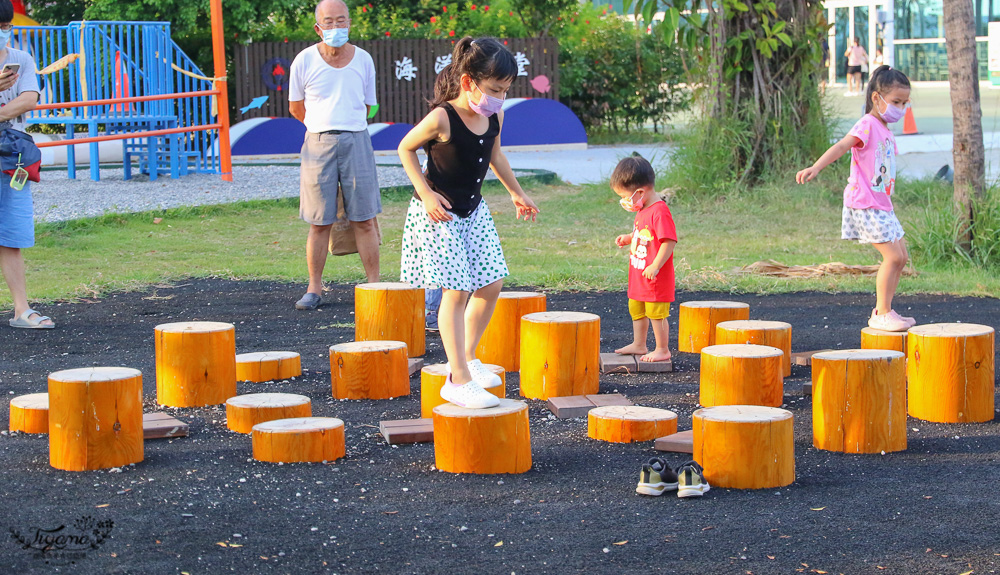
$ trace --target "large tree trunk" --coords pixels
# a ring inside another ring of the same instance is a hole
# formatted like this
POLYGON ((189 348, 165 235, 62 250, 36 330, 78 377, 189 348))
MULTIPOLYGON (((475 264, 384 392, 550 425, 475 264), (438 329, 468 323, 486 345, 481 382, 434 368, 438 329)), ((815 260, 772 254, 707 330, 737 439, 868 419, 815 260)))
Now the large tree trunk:
POLYGON ((943 12, 953 117, 954 142, 953 146, 954 166, 954 197, 962 222, 957 240, 966 249, 970 249, 972 240, 973 200, 982 196, 985 180, 985 158, 979 86, 978 61, 976 52, 975 23, 972 0, 945 0, 943 4, 943 12))

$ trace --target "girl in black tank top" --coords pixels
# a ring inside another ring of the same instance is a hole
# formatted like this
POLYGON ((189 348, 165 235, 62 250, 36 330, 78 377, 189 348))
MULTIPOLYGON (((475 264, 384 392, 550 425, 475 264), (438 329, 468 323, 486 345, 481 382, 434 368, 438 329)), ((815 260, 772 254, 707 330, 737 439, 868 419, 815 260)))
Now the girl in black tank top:
MULTIPOLYGON (((500 124, 498 116, 494 115, 488 118, 488 128, 484 134, 476 134, 468 128, 451 103, 446 102, 439 106, 446 111, 450 127, 450 138, 446 141, 430 140, 423 146, 428 158, 426 177, 430 188, 445 198, 451 206, 449 211, 463 218, 472 214, 482 200, 481 189, 489 167, 496 139, 500 132, 500 124)), ((415 192, 415 197, 420 198, 415 192)))
POLYGON ((401 140, 398 150, 400 159, 415 188, 404 226, 401 280, 417 287, 443 289, 437 321, 448 360, 449 374, 440 395, 443 399, 467 408, 485 408, 497 405, 500 399, 483 389, 500 384, 500 379, 475 358, 475 351, 484 332, 508 272, 492 217, 481 194, 482 183, 490 166, 509 193, 519 218, 535 220, 538 208, 522 190, 500 148, 503 98, 518 72, 514 57, 494 38, 465 38, 455 44, 452 61, 438 76, 431 112, 401 140), (416 151, 423 148, 428 156, 426 175, 421 170, 416 151))

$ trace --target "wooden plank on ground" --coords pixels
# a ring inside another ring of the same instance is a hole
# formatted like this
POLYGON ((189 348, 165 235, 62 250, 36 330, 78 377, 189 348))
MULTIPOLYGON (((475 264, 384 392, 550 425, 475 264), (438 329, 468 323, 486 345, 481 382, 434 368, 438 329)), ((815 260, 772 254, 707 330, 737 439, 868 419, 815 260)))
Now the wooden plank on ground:
POLYGON ((647 362, 637 361, 638 372, 643 373, 664 373, 673 371, 672 361, 667 361, 647 362))
POLYGON ((549 409, 559 419, 586 417, 591 409, 601 406, 629 406, 634 404, 620 394, 599 394, 590 395, 555 397, 549 398, 547 405, 549 409))
POLYGON ((400 444, 426 442, 433 442, 433 420, 429 418, 421 418, 423 419, 399 420, 389 420, 380 422, 380 432, 388 444, 400 444))
POLYGON ((553 397, 548 399, 547 404, 549 410, 558 418, 563 419, 570 418, 585 417, 589 411, 596 406, 584 396, 565 396, 563 397, 553 397))
POLYGON ((790 358, 792 365, 811 366, 811 357, 815 354, 833 350, 826 349, 821 350, 800 352, 792 352, 790 358))
POLYGON ((632 355, 624 355, 613 353, 600 353, 600 368, 602 373, 607 374, 612 373, 633 374, 638 372, 636 356, 632 355))
POLYGON ((596 394, 584 396, 596 407, 613 406, 630 406, 634 404, 624 396, 617 393, 610 393, 608 394, 596 394))
POLYGON ((408 373, 411 378, 415 373, 419 373, 424 366, 424 362, 423 358, 408 358, 408 373))
POLYGON ((674 434, 656 439, 654 444, 654 448, 659 451, 683 453, 693 453, 693 430, 687 430, 678 432, 674 434))
POLYGON ((188 435, 189 425, 171 416, 164 412, 143 413, 143 440, 162 438, 182 437, 188 435))

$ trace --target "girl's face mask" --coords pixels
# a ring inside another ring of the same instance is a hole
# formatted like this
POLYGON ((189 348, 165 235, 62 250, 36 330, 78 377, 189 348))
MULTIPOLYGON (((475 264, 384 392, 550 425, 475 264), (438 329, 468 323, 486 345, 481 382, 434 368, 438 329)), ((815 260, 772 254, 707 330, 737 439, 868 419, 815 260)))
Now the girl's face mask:
POLYGON ((888 104, 883 98, 881 94, 878 94, 879 98, 885 106, 885 111, 879 111, 880 116, 888 125, 896 122, 903 118, 905 114, 905 108, 901 108, 888 104))
POLYGON ((642 207, 642 203, 633 203, 633 199, 637 193, 641 193, 643 190, 637 190, 628 198, 620 198, 620 206, 624 209, 629 212, 637 212, 641 211, 642 207))
POLYGON ((468 100, 470 108, 475 112, 484 116, 489 117, 497 113, 502 110, 504 99, 493 97, 485 93, 477 86, 481 94, 481 96, 478 102, 474 102, 473 97, 469 95, 468 100))

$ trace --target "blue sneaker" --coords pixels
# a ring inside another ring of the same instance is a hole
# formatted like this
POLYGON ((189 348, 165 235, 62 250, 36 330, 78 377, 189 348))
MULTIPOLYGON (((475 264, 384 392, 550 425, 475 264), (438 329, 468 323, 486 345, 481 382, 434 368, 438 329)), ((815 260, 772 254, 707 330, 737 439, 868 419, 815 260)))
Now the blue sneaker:
POLYGON ((426 315, 425 327, 427 331, 434 332, 439 332, 437 313, 435 312, 427 312, 426 315))

